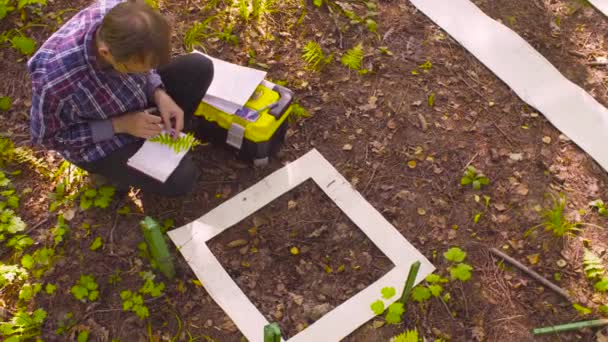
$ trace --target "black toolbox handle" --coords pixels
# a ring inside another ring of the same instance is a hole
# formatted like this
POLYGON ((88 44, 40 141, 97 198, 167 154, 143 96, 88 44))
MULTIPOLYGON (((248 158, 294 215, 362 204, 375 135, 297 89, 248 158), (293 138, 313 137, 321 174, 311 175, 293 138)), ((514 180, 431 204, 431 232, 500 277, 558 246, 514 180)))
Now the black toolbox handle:
POLYGON ((280 97, 276 104, 270 109, 269 113, 273 115, 278 121, 285 110, 291 103, 293 99, 293 92, 289 89, 280 85, 274 84, 273 90, 279 93, 280 97))

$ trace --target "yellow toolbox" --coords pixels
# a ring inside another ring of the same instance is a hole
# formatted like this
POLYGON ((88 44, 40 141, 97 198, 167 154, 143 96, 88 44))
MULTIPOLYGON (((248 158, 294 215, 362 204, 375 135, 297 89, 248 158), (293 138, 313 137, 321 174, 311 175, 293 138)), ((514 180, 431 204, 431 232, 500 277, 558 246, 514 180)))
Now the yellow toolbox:
POLYGON ((279 148, 284 139, 288 125, 288 118, 291 113, 291 106, 293 99, 293 92, 284 87, 265 80, 257 88, 252 96, 245 105, 234 114, 224 112, 202 101, 194 115, 203 119, 199 127, 198 132, 202 139, 215 143, 226 144, 236 151, 241 159, 250 160, 257 165, 264 165, 268 163, 269 159, 279 148))

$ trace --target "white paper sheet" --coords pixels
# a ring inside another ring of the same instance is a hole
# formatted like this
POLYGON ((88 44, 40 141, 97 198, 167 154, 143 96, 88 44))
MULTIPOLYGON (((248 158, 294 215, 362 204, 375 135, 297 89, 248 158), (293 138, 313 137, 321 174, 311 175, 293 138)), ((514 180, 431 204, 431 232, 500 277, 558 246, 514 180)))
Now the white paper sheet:
MULTIPOLYGON (((128 160, 127 165, 136 169, 164 183, 178 166, 181 161, 187 152, 185 151, 177 153, 171 148, 165 145, 159 143, 146 140, 140 149, 128 160)), ((185 136, 182 132, 180 136, 185 136)))
POLYGON ((209 294, 230 317, 250 342, 263 341, 263 328, 268 322, 231 278, 207 246, 206 242, 241 221, 280 196, 311 178, 396 266, 389 272, 366 288, 322 317, 313 324, 288 340, 292 342, 314 341, 335 342, 339 341, 375 316, 370 307, 371 303, 381 298, 381 289, 386 286, 393 286, 398 294, 389 300, 384 300, 386 307, 397 300, 412 262, 420 261, 421 265, 416 281, 418 283, 434 270, 433 265, 392 226, 378 211, 374 209, 322 155, 314 149, 297 160, 276 171, 256 184, 223 203, 197 220, 167 233, 180 251, 209 294))
POLYGON ((608 110, 581 88, 567 79, 538 52, 531 47, 527 42, 508 28, 489 17, 468 0, 409 0, 414 5, 462 45, 501 79, 523 100, 541 112, 549 121, 598 162, 604 169, 608 171, 608 150, 604 146, 608 140, 608 110))
POLYGON ((214 76, 209 88, 203 100, 205 102, 228 113, 233 114, 247 102, 254 92, 257 87, 264 79, 267 73, 263 71, 252 68, 239 65, 215 58, 195 50, 194 53, 201 53, 212 60, 214 68, 214 76))
POLYGON ((589 0, 589 2, 601 12, 603 13, 603 14, 608 16, 608 0, 589 0))

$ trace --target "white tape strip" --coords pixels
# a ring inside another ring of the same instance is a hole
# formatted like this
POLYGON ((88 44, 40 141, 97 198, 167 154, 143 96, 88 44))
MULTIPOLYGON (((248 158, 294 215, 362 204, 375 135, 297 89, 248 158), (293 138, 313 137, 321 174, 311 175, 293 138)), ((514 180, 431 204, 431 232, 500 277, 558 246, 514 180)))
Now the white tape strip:
POLYGON ((590 3, 605 15, 607 15, 608 17, 608 0, 589 0, 590 3))
POLYGON ((540 54, 524 40, 508 28, 489 17, 468 0, 410 0, 415 6, 449 34, 500 78, 523 100, 538 110, 555 126, 598 162, 604 169, 608 171, 608 150, 604 147, 608 139, 608 110, 582 89, 567 79, 540 54))
POLYGON ((309 179, 313 180, 336 204, 374 243, 395 265, 393 269, 362 291, 332 310, 306 329, 289 339, 296 342, 313 341, 340 341, 360 326, 375 316, 369 305, 381 297, 381 288, 388 286, 397 289, 397 295, 390 300, 384 300, 387 306, 396 301, 403 287, 410 265, 416 261, 420 261, 421 265, 416 282, 418 283, 434 270, 432 264, 412 245, 377 211, 364 199, 332 165, 314 149, 297 160, 278 170, 256 184, 223 203, 199 219, 180 228, 170 231, 169 235, 209 294, 230 317, 249 341, 263 341, 263 328, 268 322, 238 287, 206 245, 207 241, 251 215, 275 199, 309 179))

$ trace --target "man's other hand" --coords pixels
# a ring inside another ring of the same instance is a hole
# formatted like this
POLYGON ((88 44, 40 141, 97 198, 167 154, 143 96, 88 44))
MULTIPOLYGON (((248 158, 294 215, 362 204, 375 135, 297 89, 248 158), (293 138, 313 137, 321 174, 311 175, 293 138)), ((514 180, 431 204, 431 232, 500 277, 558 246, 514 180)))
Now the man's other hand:
POLYGON ((112 123, 115 133, 125 133, 142 138, 149 138, 161 133, 162 125, 162 119, 155 115, 150 114, 145 111, 143 112, 137 112, 129 113, 116 117, 112 118, 112 123))
POLYGON ((156 104, 162 118, 166 132, 174 132, 174 137, 178 137, 180 132, 183 130, 184 122, 184 112, 173 100, 165 91, 159 88, 155 91, 154 96, 156 104), (172 127, 171 119, 175 119, 175 127, 172 127))

